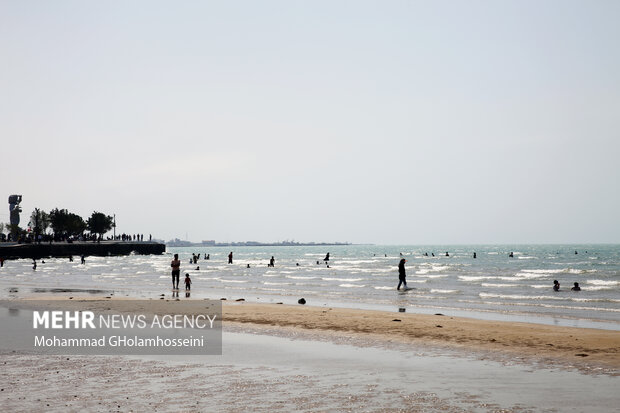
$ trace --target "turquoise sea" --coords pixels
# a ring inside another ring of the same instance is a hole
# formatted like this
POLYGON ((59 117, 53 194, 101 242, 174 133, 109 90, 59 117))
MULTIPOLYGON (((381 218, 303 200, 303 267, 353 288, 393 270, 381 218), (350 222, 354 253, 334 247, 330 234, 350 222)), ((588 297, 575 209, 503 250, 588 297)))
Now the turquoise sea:
MULTIPOLYGON (((118 296, 159 298, 160 293, 171 297, 170 261, 173 253, 179 253, 182 263, 182 275, 189 273, 193 281, 190 298, 225 298, 232 301, 243 297, 246 301, 294 304, 303 296, 309 305, 375 309, 424 313, 439 313, 489 319, 500 319, 613 329, 620 329, 620 245, 348 245, 344 246, 254 247, 199 247, 169 248, 166 254, 160 256, 88 257, 85 265, 65 259, 48 259, 33 270, 31 260, 8 261, 0 271, 0 286, 3 297, 34 295, 53 292, 68 294, 114 294, 118 296), (412 290, 405 292, 395 291, 398 280, 397 266, 402 255, 407 261, 407 281, 412 290), (195 265, 189 263, 192 253, 200 254, 201 258, 195 265), (559 293, 552 290, 554 279, 562 284, 559 293), (232 251, 235 263, 227 265, 227 255, 232 251), (271 255, 276 259, 274 268, 267 267, 271 255), (571 291, 574 282, 580 283, 581 291, 571 291), (330 255, 329 267, 322 261, 328 251, 330 255), (204 260, 204 254, 210 254, 210 260, 204 260)), ((186 298, 182 288, 181 299, 186 298)))

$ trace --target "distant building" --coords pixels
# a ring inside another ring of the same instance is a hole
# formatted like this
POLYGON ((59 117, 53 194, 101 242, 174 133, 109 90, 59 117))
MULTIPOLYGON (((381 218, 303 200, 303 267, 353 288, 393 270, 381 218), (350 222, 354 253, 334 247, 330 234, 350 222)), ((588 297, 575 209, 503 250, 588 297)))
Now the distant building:
POLYGON ((167 246, 178 247, 183 247, 192 246, 192 243, 188 241, 177 239, 179 238, 176 238, 167 242, 166 243, 167 246))

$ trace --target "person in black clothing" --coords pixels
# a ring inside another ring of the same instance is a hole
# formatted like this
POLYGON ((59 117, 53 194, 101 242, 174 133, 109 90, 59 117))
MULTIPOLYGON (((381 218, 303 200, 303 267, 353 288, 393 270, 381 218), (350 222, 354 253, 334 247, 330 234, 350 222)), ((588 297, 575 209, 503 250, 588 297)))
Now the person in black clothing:
POLYGON ((228 264, 233 264, 233 252, 231 251, 228 256, 228 264))
POLYGON ((274 267, 275 265, 275 260, 274 256, 272 256, 268 265, 268 267, 274 267))
POLYGON ((330 253, 328 252, 326 255, 326 256, 323 261, 325 261, 327 263, 329 261, 330 257, 330 253))
POLYGON ((406 279, 405 264, 407 262, 405 259, 401 259, 398 266, 399 274, 399 282, 396 290, 400 290, 401 284, 404 285, 404 289, 407 289, 406 279))
POLYGON ((571 288, 572 291, 581 291, 581 289, 578 282, 574 282, 574 287, 571 288))
POLYGON ((174 254, 174 258, 171 262, 171 266, 172 270, 171 272, 172 276, 172 285, 173 290, 176 289, 178 290, 178 287, 180 275, 180 267, 181 263, 178 257, 178 254, 174 254))

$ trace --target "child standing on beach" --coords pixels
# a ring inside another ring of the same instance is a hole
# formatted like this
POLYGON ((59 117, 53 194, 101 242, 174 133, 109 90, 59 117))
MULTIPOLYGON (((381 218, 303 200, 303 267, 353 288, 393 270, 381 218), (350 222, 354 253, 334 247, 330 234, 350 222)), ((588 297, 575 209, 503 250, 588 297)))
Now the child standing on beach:
POLYGON ((185 284, 186 291, 191 289, 191 284, 192 282, 188 273, 186 273, 185 284))

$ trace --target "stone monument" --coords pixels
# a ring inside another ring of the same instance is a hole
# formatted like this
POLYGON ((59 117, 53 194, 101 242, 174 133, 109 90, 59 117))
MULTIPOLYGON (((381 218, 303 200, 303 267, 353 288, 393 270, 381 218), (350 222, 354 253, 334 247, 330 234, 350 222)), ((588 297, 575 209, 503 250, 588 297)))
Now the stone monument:
POLYGON ((12 238, 15 238, 17 234, 18 228, 20 221, 20 217, 19 215, 22 210, 19 204, 21 203, 22 199, 22 195, 10 195, 8 199, 10 216, 11 234, 12 238))

